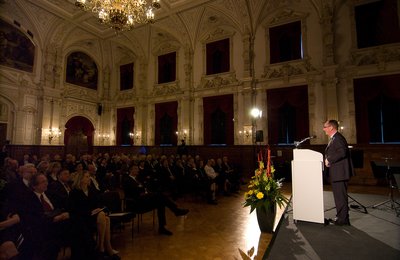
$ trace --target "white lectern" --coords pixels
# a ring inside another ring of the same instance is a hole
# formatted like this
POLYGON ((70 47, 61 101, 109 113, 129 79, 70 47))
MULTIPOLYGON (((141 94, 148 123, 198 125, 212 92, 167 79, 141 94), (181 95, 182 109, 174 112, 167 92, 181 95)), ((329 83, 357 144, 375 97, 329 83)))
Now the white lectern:
POLYGON ((319 223, 324 223, 324 213, 323 190, 323 177, 322 173, 323 169, 323 156, 321 153, 307 149, 293 149, 292 174, 292 196, 293 218, 296 222, 298 220, 319 223))

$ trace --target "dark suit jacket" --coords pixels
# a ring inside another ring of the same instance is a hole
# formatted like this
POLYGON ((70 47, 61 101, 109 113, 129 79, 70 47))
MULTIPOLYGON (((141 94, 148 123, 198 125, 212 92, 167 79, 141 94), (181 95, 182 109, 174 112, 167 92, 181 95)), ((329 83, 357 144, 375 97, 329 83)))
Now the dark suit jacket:
POLYGON ((25 203, 25 199, 26 200, 28 195, 31 191, 31 189, 24 184, 22 180, 22 178, 18 178, 8 184, 7 183, 6 192, 6 196, 8 201, 9 199, 9 203, 16 205, 20 205, 25 203))
POLYGON ((59 222, 53 222, 54 217, 62 213, 62 211, 56 208, 55 204, 47 194, 46 194, 55 209, 50 212, 45 212, 39 198, 37 196, 32 190, 27 195, 24 203, 17 208, 19 208, 18 213, 21 219, 21 223, 22 227, 26 252, 30 256, 35 255, 41 257, 44 259, 56 259, 59 248, 64 244, 69 244, 70 238, 69 234, 70 226, 70 222, 66 220, 59 222))
POLYGON ((328 167, 330 179, 333 182, 338 181, 349 180, 353 173, 353 169, 347 142, 343 135, 338 132, 334 134, 333 138, 330 143, 325 150, 325 158, 330 162, 330 167, 328 167))
POLYGON ((127 203, 127 210, 135 212, 146 212, 158 207, 159 202, 157 200, 155 194, 151 193, 145 193, 145 188, 143 184, 136 181, 130 176, 126 175, 123 181, 122 185, 124 190, 125 196, 127 203))
POLYGON ((123 181, 122 185, 124 190, 125 196, 127 198, 134 199, 138 199, 142 193, 145 193, 145 188, 143 184, 139 183, 139 181, 135 181, 133 178, 128 175, 126 175, 123 180, 123 181))
POLYGON ((54 201, 55 207, 58 208, 63 209, 67 209, 67 207, 68 199, 69 195, 63 184, 59 181, 58 180, 53 182, 49 185, 48 190, 46 194, 48 194, 52 202, 54 201))
MULTIPOLYGON (((48 228, 50 228, 50 224, 54 221, 53 220, 54 215, 45 214, 43 207, 39 199, 36 194, 31 190, 27 195, 24 204, 19 206, 19 213, 21 218, 21 222, 24 226, 32 231, 35 237, 43 235, 48 228)), ((50 200, 50 196, 46 196, 49 198, 50 200)), ((51 202, 54 206, 52 200, 51 202)))

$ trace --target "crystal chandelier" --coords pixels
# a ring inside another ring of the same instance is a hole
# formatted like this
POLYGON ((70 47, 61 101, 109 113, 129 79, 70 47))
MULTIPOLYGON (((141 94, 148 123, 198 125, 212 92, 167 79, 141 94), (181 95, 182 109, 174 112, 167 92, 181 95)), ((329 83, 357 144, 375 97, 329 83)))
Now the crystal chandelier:
POLYGON ((161 5, 160 6, 159 0, 75 0, 75 5, 85 11, 89 11, 96 13, 101 23, 106 24, 117 31, 132 30, 135 24, 151 23, 154 22, 154 14, 153 9, 159 9, 161 5))

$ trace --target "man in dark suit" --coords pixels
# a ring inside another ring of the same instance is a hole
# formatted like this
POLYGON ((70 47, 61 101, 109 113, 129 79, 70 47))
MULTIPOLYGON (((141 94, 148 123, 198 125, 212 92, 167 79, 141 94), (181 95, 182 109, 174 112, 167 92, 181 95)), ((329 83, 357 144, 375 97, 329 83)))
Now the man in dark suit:
POLYGON ((182 216, 188 213, 188 209, 182 209, 178 208, 176 204, 162 193, 158 192, 149 192, 146 188, 144 184, 139 181, 138 177, 139 171, 139 167, 136 165, 132 165, 130 169, 130 174, 124 178, 122 184, 127 202, 127 209, 134 212, 137 211, 143 212, 150 211, 154 209, 157 209, 159 228, 159 234, 166 235, 172 235, 172 232, 165 228, 166 222, 165 211, 165 207, 167 207, 177 216, 182 216))
POLYGON ((30 231, 24 235, 27 240, 27 249, 29 258, 36 259, 56 259, 59 249, 64 245, 68 244, 70 238, 69 233, 69 213, 58 210, 55 205, 46 194, 47 187, 48 183, 45 175, 41 173, 37 173, 32 176, 30 183, 32 190, 27 194, 23 205, 19 205, 18 210, 24 229, 30 231))
POLYGON ((19 175, 14 180, 7 184, 6 191, 6 197, 10 204, 15 205, 21 205, 25 204, 26 197, 31 191, 30 186, 30 182, 33 175, 37 173, 37 171, 34 164, 25 164, 27 165, 20 166, 18 171, 19 175))
POLYGON ((337 225, 350 225, 347 189, 349 180, 353 174, 353 169, 347 142, 344 136, 338 132, 338 122, 335 120, 329 120, 324 123, 323 130, 330 139, 330 140, 325 150, 325 156, 324 163, 328 170, 337 213, 335 223, 337 225))
POLYGON ((48 187, 47 193, 52 201, 54 202, 56 208, 63 209, 67 209, 67 206, 69 193, 71 189, 69 185, 70 179, 70 173, 68 169, 63 169, 57 173, 57 181, 53 181, 48 187))

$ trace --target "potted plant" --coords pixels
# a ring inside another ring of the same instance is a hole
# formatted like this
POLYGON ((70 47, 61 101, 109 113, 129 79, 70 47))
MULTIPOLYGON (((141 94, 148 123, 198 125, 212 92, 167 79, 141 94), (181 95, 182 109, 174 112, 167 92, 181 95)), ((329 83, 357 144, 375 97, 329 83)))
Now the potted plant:
POLYGON ((267 147, 267 167, 265 168, 261 150, 258 156, 258 169, 255 170, 255 175, 251 179, 248 186, 249 190, 244 195, 245 200, 244 207, 250 207, 250 214, 256 209, 258 223, 262 232, 268 232, 272 234, 276 211, 276 204, 280 207, 285 206, 289 201, 281 192, 282 183, 283 179, 276 180, 274 177, 275 168, 271 165, 270 154, 270 149, 267 147))

